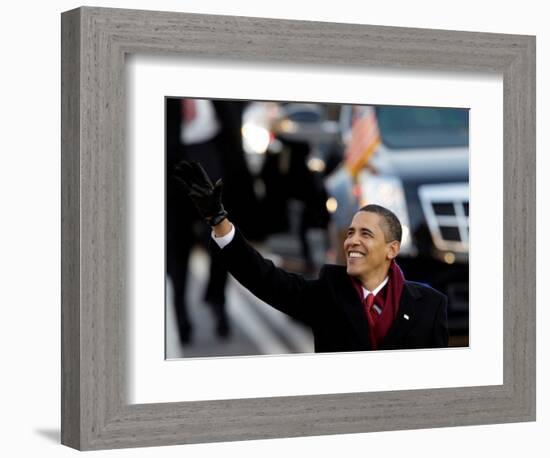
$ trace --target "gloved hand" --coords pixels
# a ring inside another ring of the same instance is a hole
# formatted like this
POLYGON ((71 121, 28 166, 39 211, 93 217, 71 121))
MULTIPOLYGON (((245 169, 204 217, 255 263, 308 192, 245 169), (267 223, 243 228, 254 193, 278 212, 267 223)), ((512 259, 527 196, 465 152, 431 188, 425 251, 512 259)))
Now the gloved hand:
POLYGON ((174 176, 183 186, 201 215, 209 226, 216 226, 227 217, 228 213, 224 209, 221 196, 222 192, 222 180, 220 179, 213 185, 206 172, 198 162, 191 162, 183 161, 175 166, 174 176))

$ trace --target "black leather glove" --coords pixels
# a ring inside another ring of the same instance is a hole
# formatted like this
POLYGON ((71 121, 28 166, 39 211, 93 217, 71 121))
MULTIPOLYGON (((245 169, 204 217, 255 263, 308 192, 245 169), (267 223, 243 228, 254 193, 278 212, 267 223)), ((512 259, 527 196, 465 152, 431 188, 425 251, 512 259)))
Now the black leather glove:
POLYGON ((183 186, 201 215, 209 226, 215 226, 225 219, 228 214, 225 210, 222 203, 222 180, 220 179, 213 185, 206 172, 198 162, 191 162, 183 161, 175 166, 174 176, 183 186))

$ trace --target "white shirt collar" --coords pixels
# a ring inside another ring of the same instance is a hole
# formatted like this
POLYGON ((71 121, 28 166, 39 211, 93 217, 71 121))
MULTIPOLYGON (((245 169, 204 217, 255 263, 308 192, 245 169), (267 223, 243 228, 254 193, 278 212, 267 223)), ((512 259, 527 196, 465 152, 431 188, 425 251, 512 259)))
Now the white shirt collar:
POLYGON ((362 286, 363 292, 363 297, 365 298, 370 294, 372 293, 375 297, 381 289, 386 285, 389 279, 389 276, 386 276, 385 278, 372 292, 362 286))

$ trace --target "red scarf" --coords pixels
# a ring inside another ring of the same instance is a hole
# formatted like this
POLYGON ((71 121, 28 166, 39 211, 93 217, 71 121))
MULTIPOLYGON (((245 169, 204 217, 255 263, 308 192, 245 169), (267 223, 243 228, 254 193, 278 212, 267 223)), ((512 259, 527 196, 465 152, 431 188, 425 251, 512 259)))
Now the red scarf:
MULTIPOLYGON (((387 284, 376 294, 374 303, 383 311, 374 321, 368 313, 366 313, 369 326, 371 346, 375 350, 379 347, 390 328, 399 311, 400 300, 405 281, 404 276, 400 268, 396 262, 392 260, 388 273, 389 278, 387 284)), ((361 302, 364 304, 366 300, 363 293, 363 289, 360 281, 353 279, 353 284, 358 292, 361 302)))

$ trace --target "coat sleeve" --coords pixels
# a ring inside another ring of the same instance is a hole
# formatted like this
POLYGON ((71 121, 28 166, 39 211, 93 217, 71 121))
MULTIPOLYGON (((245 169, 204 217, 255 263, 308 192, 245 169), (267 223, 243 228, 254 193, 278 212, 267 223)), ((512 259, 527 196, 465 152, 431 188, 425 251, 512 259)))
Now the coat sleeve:
POLYGON ((442 298, 438 306, 434 323, 432 338, 433 346, 435 348, 448 347, 448 339, 449 337, 448 332, 447 309, 447 297, 442 294, 442 298))
POLYGON ((220 261, 235 278, 240 283, 257 297, 273 307, 307 324, 312 324, 312 311, 315 301, 316 292, 319 286, 319 280, 307 280, 301 275, 288 272, 275 266, 272 261, 266 259, 251 245, 245 239, 236 227, 235 237, 228 245, 221 249, 212 240, 209 248, 216 261, 220 261))

